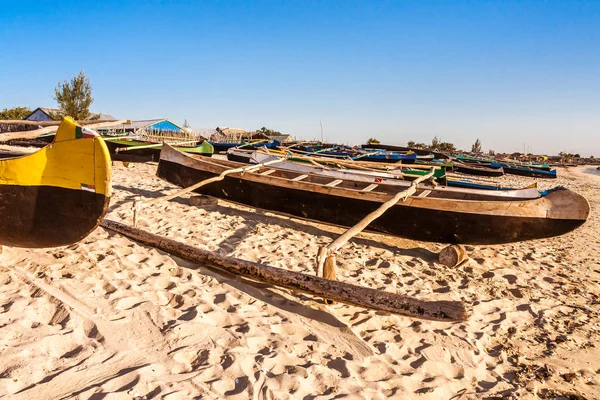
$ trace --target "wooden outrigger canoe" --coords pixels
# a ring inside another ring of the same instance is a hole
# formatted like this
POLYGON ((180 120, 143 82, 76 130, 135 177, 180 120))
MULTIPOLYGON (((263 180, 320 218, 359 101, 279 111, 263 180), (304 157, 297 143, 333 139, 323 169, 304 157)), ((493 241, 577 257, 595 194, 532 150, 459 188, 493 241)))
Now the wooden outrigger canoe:
POLYGON ((480 176, 495 177, 503 176, 504 172, 503 168, 499 166, 497 167, 490 167, 490 165, 474 164, 466 164, 459 162, 454 161, 453 166, 453 170, 464 174, 480 176))
POLYGON ((65 118, 58 128, 54 142, 33 153, 17 157, 0 160, 0 245, 35 248, 69 245, 82 239, 95 229, 107 211, 111 192, 111 159, 103 140, 95 132, 77 125, 71 118, 65 118))
MULTIPOLYGON (((105 142, 113 160, 116 161, 128 161, 128 157, 134 159, 137 157, 144 161, 158 161, 160 154, 162 143, 154 143, 126 137, 116 137, 114 138, 104 138, 105 142)), ((182 152, 191 153, 208 157, 212 156, 214 149, 212 145, 205 141, 198 143, 194 140, 186 143, 194 145, 178 146, 176 144, 175 148, 182 152)))
POLYGON ((501 163, 491 163, 490 166, 495 167, 502 168, 506 174, 525 176, 531 177, 551 179, 557 179, 557 173, 555 169, 547 170, 540 169, 536 169, 531 167, 505 164, 501 163))
MULTIPOLYGON (((557 236, 568 232, 582 225, 589 215, 589 204, 583 196, 564 188, 557 188, 540 198, 527 200, 510 200, 499 198, 487 198, 477 194, 461 193, 459 198, 444 192, 418 189, 416 193, 389 209, 384 216, 371 223, 369 229, 380 232, 418 240, 452 243, 475 244, 496 244, 557 236)), ((390 199, 402 189, 396 186, 329 178, 313 174, 306 174, 265 167, 256 171, 229 175, 222 180, 202 187, 197 192, 259 208, 281 212, 322 222, 345 226, 353 226, 367 214, 375 210, 384 202, 390 199)), ((165 144, 162 151, 157 174, 160 178, 182 187, 187 187, 228 170, 244 165, 230 161, 195 157, 181 153, 165 144)))

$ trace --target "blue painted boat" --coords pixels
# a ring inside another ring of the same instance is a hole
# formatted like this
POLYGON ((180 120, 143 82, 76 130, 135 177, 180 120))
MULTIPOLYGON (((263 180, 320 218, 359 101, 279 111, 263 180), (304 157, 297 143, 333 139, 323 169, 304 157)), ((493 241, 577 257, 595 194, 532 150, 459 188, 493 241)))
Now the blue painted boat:
POLYGON ((330 156, 351 159, 355 161, 363 161, 385 163, 397 163, 399 162, 409 164, 415 163, 417 159, 417 154, 412 152, 404 153, 380 150, 376 151, 357 151, 353 149, 347 150, 342 148, 337 150, 324 150, 313 153, 323 156, 330 156))
POLYGON ((552 179, 557 179, 557 173, 555 169, 548 171, 522 166, 513 165, 501 163, 492 163, 489 165, 493 168, 498 167, 502 167, 505 173, 515 175, 541 178, 552 179))
MULTIPOLYGON (((447 177, 446 186, 457 187, 471 189, 491 190, 496 191, 507 191, 522 190, 520 189, 511 187, 507 187, 499 185, 484 184, 475 182, 471 180, 458 179, 447 177)), ((529 188, 537 188, 536 184, 526 187, 529 188)))

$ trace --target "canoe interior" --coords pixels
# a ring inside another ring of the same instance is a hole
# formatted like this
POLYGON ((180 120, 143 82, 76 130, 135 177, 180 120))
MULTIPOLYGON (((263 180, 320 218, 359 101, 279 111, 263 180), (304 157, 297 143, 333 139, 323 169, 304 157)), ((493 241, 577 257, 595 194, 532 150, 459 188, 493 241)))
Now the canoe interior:
POLYGON ((556 179, 557 175, 556 170, 549 171, 530 169, 526 168, 508 167, 503 167, 505 173, 507 174, 523 176, 551 179, 556 179))
MULTIPOLYGON (((426 197, 433 198, 480 201, 478 200, 493 201, 515 201, 519 198, 505 198, 499 199, 497 195, 492 191, 488 194, 474 193, 467 190, 461 191, 442 191, 436 190, 432 187, 418 188, 415 194, 416 197, 432 190, 426 197)), ((274 171, 268 174, 271 177, 276 177, 288 180, 292 180, 301 176, 306 175, 302 182, 324 185, 330 184, 337 179, 326 176, 322 176, 318 174, 277 169, 277 164, 273 164, 273 168, 265 167, 268 170, 272 169, 274 171)), ((377 182, 376 177, 372 181, 368 182, 349 179, 345 179, 334 187, 341 188, 356 190, 360 191, 377 182)), ((241 162, 211 158, 211 163, 222 166, 228 169, 249 166, 241 162)), ((400 190, 397 186, 379 183, 371 192, 393 195, 400 190)), ((419 176, 416 176, 407 180, 411 180, 419 176)))
MULTIPOLYGON (((369 225, 370 230, 418 240, 451 243, 476 244, 498 244, 560 235, 570 231, 581 225, 586 220, 570 219, 559 219, 459 212, 407 206, 400 204, 388 210, 385 215, 369 225)), ((197 192, 263 209, 275 211, 322 222, 345 226, 352 226, 361 220, 364 216, 378 208, 381 203, 359 198, 341 196, 283 186, 278 186, 232 176, 200 188, 197 192)), ((203 161, 195 166, 186 165, 161 158, 157 172, 159 177, 178 186, 186 187, 219 174, 202 168, 203 161)), ((359 190, 369 183, 346 181, 335 187, 359 190)), ((332 179, 316 176, 308 176, 302 181, 320 184, 328 184, 332 179)), ((292 178, 300 174, 286 171, 274 171, 268 175, 292 178)), ((209 164, 219 164, 227 168, 240 166, 236 163, 213 159, 209 164)), ((389 188, 381 184, 377 189, 396 193, 399 188, 389 188)), ((507 198, 501 200, 508 205, 507 198)), ((470 194, 460 194, 468 198, 470 194)))

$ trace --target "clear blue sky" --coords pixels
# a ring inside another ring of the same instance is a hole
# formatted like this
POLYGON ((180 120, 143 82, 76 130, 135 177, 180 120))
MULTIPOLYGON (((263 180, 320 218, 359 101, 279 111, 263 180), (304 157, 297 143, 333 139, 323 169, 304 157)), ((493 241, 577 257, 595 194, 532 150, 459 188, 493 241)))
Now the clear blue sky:
POLYGON ((128 119, 168 118, 181 124, 185 118, 196 128, 227 126, 254 129, 266 126, 307 139, 320 137, 319 119, 327 140, 358 144, 373 136, 387 143, 404 144, 411 139, 428 143, 434 135, 467 149, 479 136, 485 149, 522 152, 524 145, 534 153, 557 153, 562 150, 600 156, 600 1, 331 1, 143 1, 59 1, 21 2, 0 0, 0 108, 19 106, 54 106, 53 90, 59 80, 69 79, 82 68, 91 80, 95 100, 91 109, 128 119))

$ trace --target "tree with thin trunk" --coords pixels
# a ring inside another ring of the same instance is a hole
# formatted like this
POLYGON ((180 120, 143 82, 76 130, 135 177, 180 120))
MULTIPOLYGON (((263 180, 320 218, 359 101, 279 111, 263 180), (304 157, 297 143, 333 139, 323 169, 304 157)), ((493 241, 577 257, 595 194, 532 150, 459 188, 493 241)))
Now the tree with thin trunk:
POLYGON ((479 139, 477 138, 476 142, 472 145, 471 152, 474 153, 480 153, 482 149, 482 145, 479 139))
POLYGON ((59 82, 55 90, 55 98, 61 111, 52 116, 54 119, 61 119, 65 116, 69 116, 77 120, 96 119, 100 119, 100 114, 94 115, 90 113, 89 108, 93 101, 90 82, 82 69, 78 75, 74 76, 70 81, 59 82))

